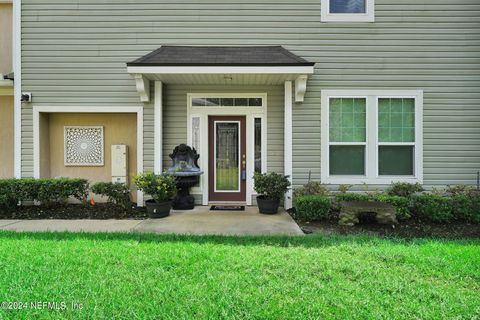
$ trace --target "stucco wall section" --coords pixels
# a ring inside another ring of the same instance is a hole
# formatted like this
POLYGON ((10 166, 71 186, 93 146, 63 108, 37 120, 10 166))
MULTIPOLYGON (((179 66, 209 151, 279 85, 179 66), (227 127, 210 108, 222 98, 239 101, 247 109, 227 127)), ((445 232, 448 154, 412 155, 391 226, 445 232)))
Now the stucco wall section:
POLYGON ((12 37, 13 33, 12 28, 12 11, 13 7, 12 4, 0 3, 0 74, 7 74, 13 71, 12 64, 12 37))
POLYGON ((49 168, 51 177, 80 177, 88 179, 92 182, 101 181, 111 181, 111 146, 114 144, 124 144, 128 146, 129 158, 129 181, 131 186, 133 186, 132 179, 136 174, 137 166, 137 145, 136 141, 137 137, 137 129, 136 114, 93 114, 71 113, 51 113, 49 116, 49 152, 50 164, 49 168), (104 126, 104 166, 94 167, 64 166, 64 126, 104 126))
POLYGON ((13 108, 13 96, 0 96, 0 178, 8 178, 13 177, 14 171, 14 130, 13 121, 14 117, 13 108))

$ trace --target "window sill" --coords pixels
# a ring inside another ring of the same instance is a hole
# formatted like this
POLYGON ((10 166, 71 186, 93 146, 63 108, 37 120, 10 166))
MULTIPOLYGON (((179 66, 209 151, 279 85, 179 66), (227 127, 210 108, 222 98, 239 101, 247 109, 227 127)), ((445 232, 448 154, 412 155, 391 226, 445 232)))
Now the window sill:
POLYGON ((370 178, 362 177, 350 177, 345 176, 341 177, 330 177, 322 178, 321 183, 326 184, 348 184, 359 185, 363 184, 376 185, 388 185, 394 182, 417 183, 423 184, 423 180, 417 177, 409 176, 387 177, 370 178))
POLYGON ((370 22, 375 22, 375 18, 374 15, 366 14, 327 14, 321 16, 321 21, 322 23, 327 22, 336 22, 349 23, 370 22))

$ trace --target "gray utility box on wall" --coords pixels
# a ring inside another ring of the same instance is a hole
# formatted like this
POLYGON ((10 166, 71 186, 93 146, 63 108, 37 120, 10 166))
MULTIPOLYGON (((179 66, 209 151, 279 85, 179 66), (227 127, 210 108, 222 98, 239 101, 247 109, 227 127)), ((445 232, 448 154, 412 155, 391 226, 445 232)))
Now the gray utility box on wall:
POLYGON ((119 183, 128 184, 128 145, 111 145, 112 163, 112 183, 119 183))

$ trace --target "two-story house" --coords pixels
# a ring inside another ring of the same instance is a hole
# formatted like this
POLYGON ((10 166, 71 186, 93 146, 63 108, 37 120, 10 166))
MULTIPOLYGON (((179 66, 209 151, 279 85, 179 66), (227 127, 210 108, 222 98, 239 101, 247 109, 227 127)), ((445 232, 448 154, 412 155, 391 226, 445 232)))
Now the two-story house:
MULTIPOLYGON (((394 181, 419 182, 427 187, 475 183, 480 164, 480 4, 478 0, 441 1, 437 0, 299 0, 295 1, 263 0, 242 1, 232 0, 187 1, 157 0, 106 1, 102 0, 56 1, 16 0, 14 24, 20 26, 15 54, 15 83, 20 86, 15 95, 15 128, 10 128, 3 115, 12 111, 2 103, 2 141, 11 141, 11 130, 18 132, 15 156, 16 175, 24 177, 76 176, 109 181, 112 177, 111 145, 128 145, 128 178, 148 169, 160 173, 170 165, 169 154, 177 144, 186 143, 197 149, 204 174, 198 186, 192 190, 199 204, 230 202, 252 204, 254 197, 252 176, 255 171, 273 171, 289 175, 295 187, 313 179, 332 186, 342 184, 384 186, 394 181)), ((2 13, 2 30, 11 26, 2 13)), ((2 65, 1 73, 10 73, 9 65, 2 65)), ((290 193, 285 206, 292 206, 290 193)))

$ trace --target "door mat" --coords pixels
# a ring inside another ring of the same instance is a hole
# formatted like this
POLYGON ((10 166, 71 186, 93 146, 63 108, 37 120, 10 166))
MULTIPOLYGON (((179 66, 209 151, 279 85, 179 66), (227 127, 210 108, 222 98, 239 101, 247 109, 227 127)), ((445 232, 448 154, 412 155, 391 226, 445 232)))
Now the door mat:
POLYGON ((245 210, 245 206, 226 205, 214 205, 209 209, 212 211, 243 211, 245 210))

